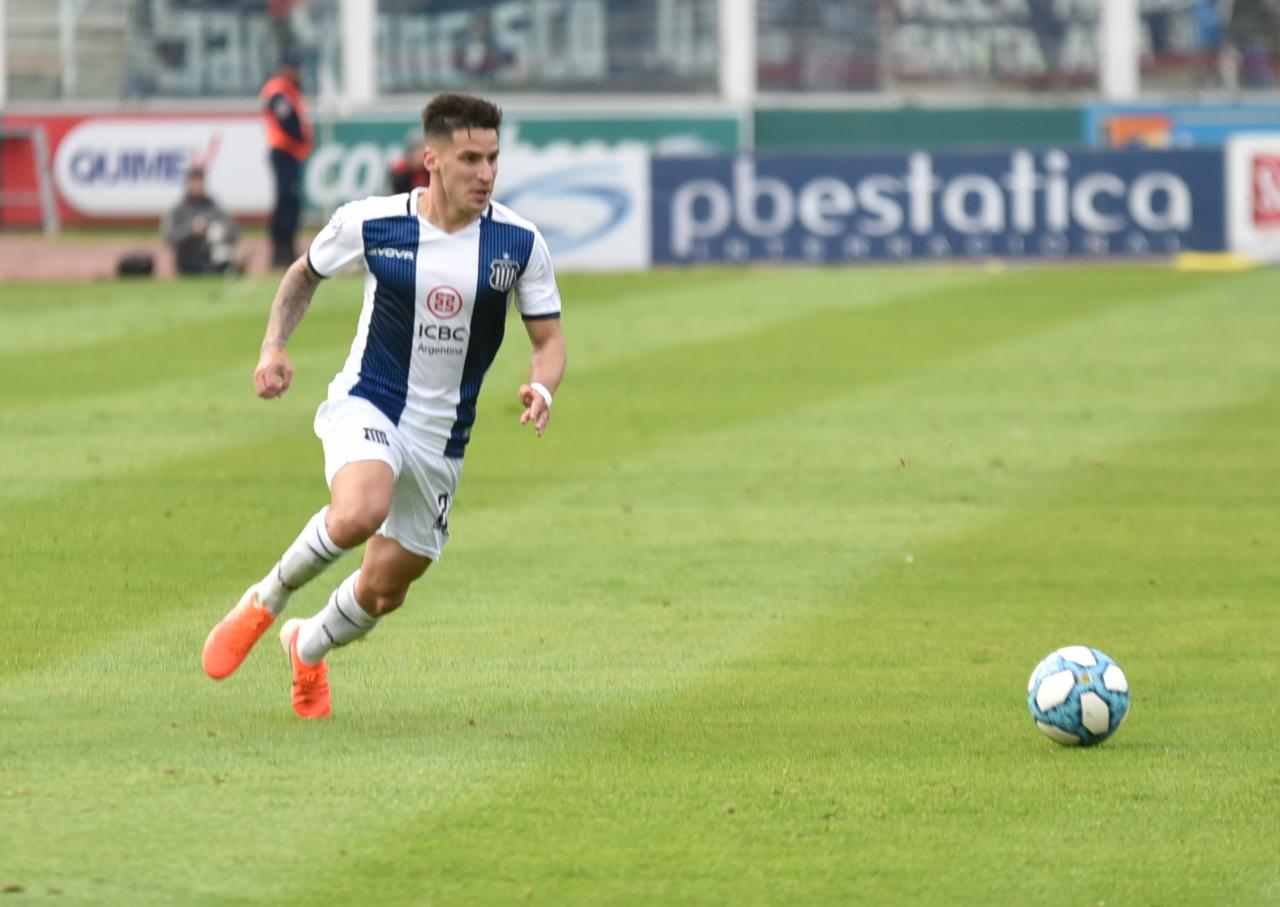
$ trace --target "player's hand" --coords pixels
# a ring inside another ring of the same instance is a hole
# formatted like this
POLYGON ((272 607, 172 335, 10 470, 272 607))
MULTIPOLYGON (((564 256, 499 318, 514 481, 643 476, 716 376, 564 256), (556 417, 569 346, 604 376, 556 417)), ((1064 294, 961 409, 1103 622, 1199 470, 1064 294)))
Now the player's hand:
POLYGON ((253 375, 254 386, 257 395, 265 399, 277 398, 289 388, 293 375, 293 367, 284 349, 277 346, 267 346, 262 349, 259 361, 253 375))
POLYGON ((528 384, 522 384, 518 392, 518 398, 525 409, 520 419, 520 424, 524 425, 532 422, 537 435, 542 437, 550 416, 550 408, 543 397, 528 384))

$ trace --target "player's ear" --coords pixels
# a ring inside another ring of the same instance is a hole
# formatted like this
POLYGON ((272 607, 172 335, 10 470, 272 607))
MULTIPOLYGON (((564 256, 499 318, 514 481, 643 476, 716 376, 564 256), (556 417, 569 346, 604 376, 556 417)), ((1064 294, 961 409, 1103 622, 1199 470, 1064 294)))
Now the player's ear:
POLYGON ((437 168, 439 161, 439 153, 433 143, 429 142, 424 146, 423 157, 424 168, 431 172, 437 168))

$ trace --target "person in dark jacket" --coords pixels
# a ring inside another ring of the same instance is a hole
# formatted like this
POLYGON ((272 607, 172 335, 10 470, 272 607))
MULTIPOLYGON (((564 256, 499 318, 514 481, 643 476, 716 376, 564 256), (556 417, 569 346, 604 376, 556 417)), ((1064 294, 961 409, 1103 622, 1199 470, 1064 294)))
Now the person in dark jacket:
POLYGON ((241 270, 236 254, 238 228, 234 221, 206 192, 204 170, 194 166, 185 175, 183 199, 162 219, 161 230, 164 237, 174 251, 176 270, 183 275, 213 274, 241 270))
POLYGON ((409 144, 393 161, 389 169, 390 190, 392 194, 406 193, 418 188, 427 188, 431 179, 424 163, 425 142, 418 140, 409 144))
POLYGON ((272 170, 276 188, 275 202, 270 221, 273 267, 286 268, 296 259, 295 238, 301 216, 302 196, 302 168, 313 147, 313 129, 308 117, 307 106, 300 87, 300 59, 291 52, 283 55, 277 73, 264 85, 260 95, 272 170))

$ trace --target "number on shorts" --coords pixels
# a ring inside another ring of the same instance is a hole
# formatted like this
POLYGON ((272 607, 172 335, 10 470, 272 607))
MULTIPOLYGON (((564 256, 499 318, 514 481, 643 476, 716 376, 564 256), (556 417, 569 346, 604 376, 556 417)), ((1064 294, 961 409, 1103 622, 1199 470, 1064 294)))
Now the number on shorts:
POLYGON ((435 524, 436 528, 445 533, 449 532, 448 521, 448 517, 451 504, 451 496, 447 493, 440 493, 437 498, 439 514, 435 524))

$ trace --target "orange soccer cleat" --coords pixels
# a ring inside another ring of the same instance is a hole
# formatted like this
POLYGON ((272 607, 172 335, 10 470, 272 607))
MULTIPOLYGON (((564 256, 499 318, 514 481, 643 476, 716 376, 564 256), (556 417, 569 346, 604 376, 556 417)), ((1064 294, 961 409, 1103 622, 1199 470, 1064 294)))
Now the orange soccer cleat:
POLYGON ((280 641, 290 660, 292 675, 291 701, 295 712, 301 718, 325 718, 330 716, 331 697, 327 676, 327 664, 323 661, 313 666, 302 661, 297 650, 297 640, 303 620, 295 618, 285 622, 280 633, 280 641))
POLYGON ((274 616, 258 602, 255 591, 252 587, 241 598, 237 604, 212 630, 206 640, 202 653, 202 664, 206 673, 215 680, 223 679, 235 671, 245 659, 252 648, 274 621, 274 616))

